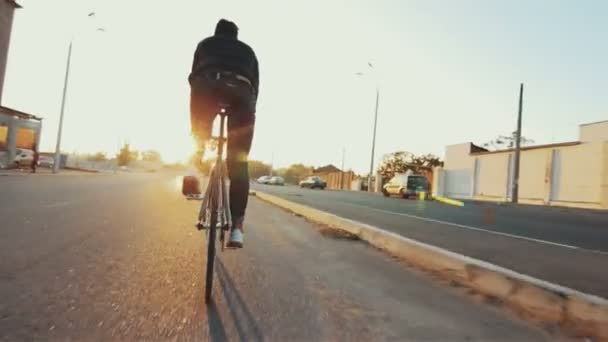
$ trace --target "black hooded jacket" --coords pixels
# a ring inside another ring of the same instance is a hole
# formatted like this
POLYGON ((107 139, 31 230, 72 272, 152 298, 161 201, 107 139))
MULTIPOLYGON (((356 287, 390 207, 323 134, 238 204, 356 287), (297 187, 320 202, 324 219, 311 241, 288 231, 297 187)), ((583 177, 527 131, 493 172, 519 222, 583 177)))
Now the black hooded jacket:
POLYGON ((189 77, 190 82, 203 71, 212 68, 219 68, 228 71, 234 72, 243 76, 250 80, 257 95, 259 88, 259 77, 258 60, 253 50, 250 46, 239 40, 234 38, 221 36, 216 34, 201 41, 198 45, 195 52, 191 73, 189 77))

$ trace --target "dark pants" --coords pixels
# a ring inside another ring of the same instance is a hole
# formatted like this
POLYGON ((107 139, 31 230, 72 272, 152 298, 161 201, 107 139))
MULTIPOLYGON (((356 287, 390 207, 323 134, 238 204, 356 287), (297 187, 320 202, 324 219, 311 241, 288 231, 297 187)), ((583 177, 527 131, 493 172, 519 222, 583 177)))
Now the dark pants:
POLYGON ((230 89, 227 93, 223 91, 221 84, 216 80, 203 79, 192 84, 190 102, 192 133, 200 143, 210 138, 212 125, 219 109, 218 102, 230 104, 228 112, 227 133, 228 140, 227 145, 227 165, 230 182, 230 208, 234 222, 242 222, 248 201, 249 187, 248 159, 253 137, 255 121, 255 100, 251 94, 251 90, 244 85, 235 89, 230 89))

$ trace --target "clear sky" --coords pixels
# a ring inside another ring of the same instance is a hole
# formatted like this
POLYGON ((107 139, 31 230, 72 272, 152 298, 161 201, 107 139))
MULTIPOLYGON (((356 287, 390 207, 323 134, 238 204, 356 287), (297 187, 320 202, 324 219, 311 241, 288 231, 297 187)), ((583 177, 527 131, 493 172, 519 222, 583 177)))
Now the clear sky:
POLYGON ((16 13, 2 105, 44 116, 43 150, 51 150, 55 144, 67 47, 72 31, 75 38, 63 143, 65 151, 116 153, 121 141, 128 141, 138 149, 158 149, 168 161, 183 160, 191 151, 188 110, 189 92, 187 78, 196 42, 212 33, 218 18, 233 19, 240 27, 239 37, 256 49, 260 62, 261 82, 255 138, 251 157, 284 166, 297 162, 316 165, 341 164, 342 150, 346 148, 346 167, 364 173, 369 167, 376 83, 381 91, 376 161, 384 154, 398 150, 443 155, 445 145, 469 141, 483 143, 500 134, 507 134, 515 129, 519 82, 525 82, 523 134, 539 143, 577 140, 577 124, 608 119, 608 1, 567 1, 553 0, 481 1, 385 0, 351 1, 258 1, 62 0, 20 0, 24 8, 16 13), (95 19, 87 20, 89 11, 98 12, 95 19), (106 33, 95 31, 96 26, 104 26, 106 33), (374 71, 367 68, 367 61, 374 63, 374 71), (367 72, 362 78, 354 74, 361 71, 367 72))

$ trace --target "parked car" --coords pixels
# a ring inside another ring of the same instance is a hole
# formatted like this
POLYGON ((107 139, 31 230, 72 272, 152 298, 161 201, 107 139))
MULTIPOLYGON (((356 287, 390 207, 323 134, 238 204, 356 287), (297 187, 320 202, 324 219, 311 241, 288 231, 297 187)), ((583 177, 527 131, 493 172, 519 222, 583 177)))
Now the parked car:
POLYGON ((306 188, 315 189, 315 188, 320 189, 325 189, 327 185, 325 181, 319 177, 317 176, 311 176, 299 182, 299 186, 302 188, 306 188))
POLYGON ((269 180, 268 184, 273 185, 281 185, 281 186, 285 184, 283 178, 279 176, 274 176, 269 180))
POLYGON ((3 151, 0 151, 0 169, 3 169, 7 167, 7 153, 3 151))
POLYGON ((397 195, 404 198, 417 197, 420 192, 424 192, 428 193, 429 185, 426 177, 421 175, 417 175, 397 174, 386 184, 383 186, 382 191, 384 196, 397 195))
POLYGON ((257 179, 257 183, 262 184, 268 184, 272 177, 267 175, 266 176, 262 176, 257 179))
POLYGON ((33 159, 34 152, 32 150, 26 149, 16 149, 16 153, 15 157, 13 161, 16 166, 18 167, 27 166, 27 167, 31 166, 33 159))
POLYGON ((54 164, 54 158, 50 156, 40 155, 42 156, 39 156, 38 166, 43 167, 52 168, 54 164))

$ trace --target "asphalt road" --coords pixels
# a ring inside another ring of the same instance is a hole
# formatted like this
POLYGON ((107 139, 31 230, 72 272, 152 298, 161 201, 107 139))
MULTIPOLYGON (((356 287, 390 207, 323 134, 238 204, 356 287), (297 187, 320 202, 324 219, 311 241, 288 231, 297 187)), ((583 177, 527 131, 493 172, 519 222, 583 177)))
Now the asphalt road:
POLYGON ((555 337, 528 325, 460 288, 456 288, 411 269, 361 242, 311 224, 305 220, 252 198, 246 223, 246 249, 221 253, 218 261, 213 304, 207 307, 203 302, 205 249, 205 238, 192 227, 198 202, 184 200, 178 192, 178 182, 170 175, 131 175, 13 176, 0 177, 0 340, 221 340, 284 341, 338 340, 351 341, 387 340, 549 340, 555 337))
POLYGON ((601 211, 540 207, 466 203, 463 208, 430 201, 404 200, 399 198, 386 198, 379 195, 362 192, 309 190, 291 186, 272 186, 255 184, 253 188, 344 217, 373 225, 398 234, 505 267, 529 275, 581 291, 608 298, 608 274, 605 270, 608 260, 608 214, 601 211))

